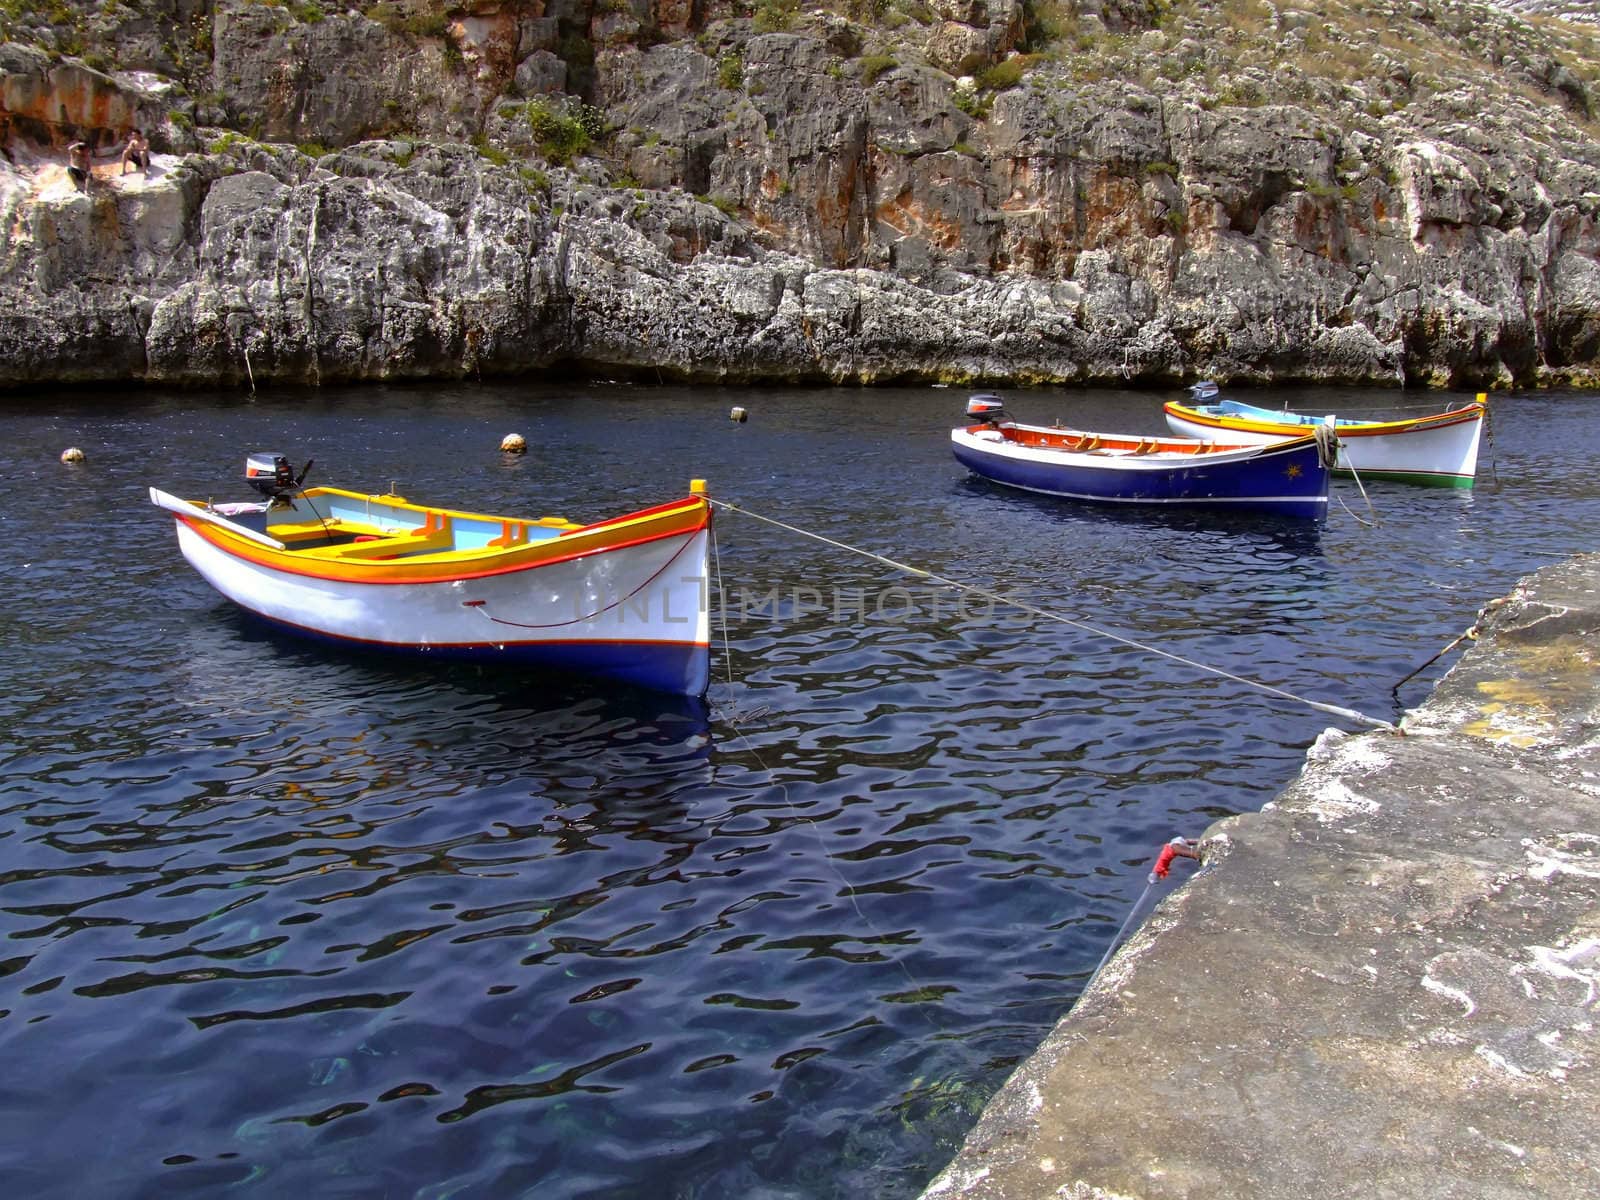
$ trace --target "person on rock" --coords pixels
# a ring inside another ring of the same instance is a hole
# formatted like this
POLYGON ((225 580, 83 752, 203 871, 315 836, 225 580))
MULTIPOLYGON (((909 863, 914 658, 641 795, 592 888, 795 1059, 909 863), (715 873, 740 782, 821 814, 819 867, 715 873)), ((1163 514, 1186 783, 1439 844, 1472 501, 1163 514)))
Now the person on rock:
POLYGON ((140 129, 134 128, 129 133, 127 143, 121 155, 122 175, 126 174, 130 165, 135 166, 143 175, 148 175, 149 167, 149 151, 148 144, 140 129))
POLYGON ((88 144, 81 139, 73 142, 67 147, 68 159, 67 172, 79 192, 86 192, 92 168, 92 153, 88 144))

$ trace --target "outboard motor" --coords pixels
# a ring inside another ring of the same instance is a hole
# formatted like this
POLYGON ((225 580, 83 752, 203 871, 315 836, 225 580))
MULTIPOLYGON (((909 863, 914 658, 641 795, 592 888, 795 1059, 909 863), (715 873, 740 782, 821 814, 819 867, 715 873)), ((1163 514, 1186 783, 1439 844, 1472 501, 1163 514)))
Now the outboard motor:
POLYGON ((966 408, 966 415, 975 422, 997 426, 1002 421, 1008 419, 1002 398, 992 394, 977 394, 969 397, 966 408))
POLYGON ((273 507, 293 507, 291 494, 299 490, 312 465, 309 460, 297 477, 286 457, 268 452, 258 452, 247 455, 246 481, 270 501, 273 507))
POLYGON ((1204 380, 1190 386, 1188 390, 1194 403, 1203 405, 1215 402, 1219 394, 1219 387, 1214 381, 1204 380))

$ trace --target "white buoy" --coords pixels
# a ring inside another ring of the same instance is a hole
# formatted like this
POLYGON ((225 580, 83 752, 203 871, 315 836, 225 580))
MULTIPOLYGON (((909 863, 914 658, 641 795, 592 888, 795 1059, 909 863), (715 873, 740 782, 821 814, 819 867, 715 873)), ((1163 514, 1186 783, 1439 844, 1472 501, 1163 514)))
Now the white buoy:
POLYGON ((62 452, 59 459, 63 463, 80 463, 85 461, 86 457, 84 453, 80 448, 74 447, 70 447, 62 452))
POLYGON ((734 406, 730 412, 730 418, 733 422, 742 423, 746 421, 747 417, 747 410, 742 407, 734 406))
POLYGON ((519 434, 513 433, 505 436, 501 443, 500 448, 503 452, 517 454, 525 453, 527 448, 525 439, 519 434))

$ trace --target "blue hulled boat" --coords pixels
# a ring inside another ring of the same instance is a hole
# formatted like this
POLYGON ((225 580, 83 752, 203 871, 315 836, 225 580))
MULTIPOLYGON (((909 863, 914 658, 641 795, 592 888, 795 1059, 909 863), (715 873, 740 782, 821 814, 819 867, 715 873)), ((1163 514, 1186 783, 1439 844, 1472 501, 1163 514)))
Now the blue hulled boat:
POLYGON ((1240 444, 1185 438, 1111 434, 1018 424, 1007 417, 998 396, 973 396, 968 405, 969 425, 951 430, 952 448, 956 459, 979 476, 997 483, 1037 493, 1090 502, 1236 509, 1318 519, 1326 516, 1334 441, 1327 426, 1267 444, 1240 444))

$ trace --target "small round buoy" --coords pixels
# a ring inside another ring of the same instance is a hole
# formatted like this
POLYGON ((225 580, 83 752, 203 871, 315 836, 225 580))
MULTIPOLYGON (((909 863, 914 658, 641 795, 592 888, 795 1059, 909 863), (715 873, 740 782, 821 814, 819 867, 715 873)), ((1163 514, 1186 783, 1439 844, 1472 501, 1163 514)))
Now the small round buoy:
POLYGON ((513 433, 505 436, 502 441, 500 447, 503 452, 517 454, 525 453, 527 448, 525 439, 519 434, 513 433))
POLYGON ((745 408, 736 406, 731 409, 730 414, 730 418, 733 422, 742 423, 746 421, 748 415, 745 408))
POLYGON ((74 447, 70 447, 62 452, 59 459, 63 463, 80 463, 85 461, 85 454, 80 448, 74 447))

